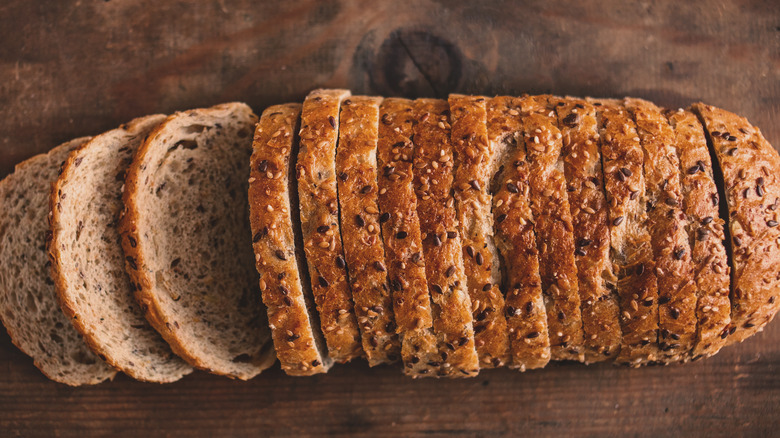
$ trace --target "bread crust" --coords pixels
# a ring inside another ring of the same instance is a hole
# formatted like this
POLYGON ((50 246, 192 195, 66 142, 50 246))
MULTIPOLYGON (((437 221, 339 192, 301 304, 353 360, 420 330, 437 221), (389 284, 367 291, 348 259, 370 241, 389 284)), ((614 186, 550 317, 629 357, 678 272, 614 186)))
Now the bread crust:
POLYGON ((335 171, 335 160, 338 137, 339 111, 342 101, 351 94, 348 90, 321 90, 313 90, 305 99, 302 110, 300 136, 300 147, 296 167, 304 248, 316 304, 319 312, 321 324, 331 358, 337 362, 344 363, 363 355, 360 332, 357 324, 344 255, 338 213, 337 185, 335 171), (323 229, 326 233, 319 233, 317 229, 323 229))
POLYGON ((780 228, 778 224, 780 220, 780 180, 777 171, 780 167, 780 157, 757 128, 753 126, 744 118, 730 112, 697 102, 691 109, 697 114, 705 127, 722 175, 728 213, 728 225, 731 247, 731 335, 727 340, 727 345, 739 342, 760 331, 773 319, 780 305, 778 297, 780 264, 780 228))
MULTIPOLYGON (((89 289, 87 283, 96 281, 85 268, 86 275, 80 270, 76 273, 78 262, 73 242, 69 240, 71 233, 79 234, 81 230, 74 230, 78 226, 83 226, 87 232, 93 231, 105 236, 112 236, 120 262, 123 258, 121 246, 116 240, 118 233, 114 224, 92 224, 87 220, 72 223, 68 215, 87 213, 80 210, 84 199, 72 199, 78 195, 78 176, 103 149, 121 149, 112 156, 115 160, 112 170, 120 169, 119 178, 126 172, 130 159, 142 140, 166 119, 165 115, 158 114, 135 119, 114 130, 101 134, 70 153, 63 165, 58 179, 53 183, 49 199, 51 240, 47 242, 52 274, 60 306, 91 349, 108 363, 136 380, 159 383, 169 383, 180 379, 193 371, 192 367, 174 355, 167 344, 151 326, 145 322, 141 310, 135 302, 129 278, 125 277, 104 287, 117 289, 111 292, 115 297, 117 307, 133 314, 134 320, 125 320, 121 332, 116 335, 124 339, 123 345, 112 345, 111 341, 100 329, 101 322, 105 319, 111 323, 116 323, 112 314, 95 314, 88 304, 101 297, 79 302, 78 295, 100 293, 89 289), (138 352, 128 358, 123 352, 124 343, 131 343, 138 352), (123 161, 123 153, 129 161, 123 161), (107 145, 105 141, 114 142, 107 145), (150 337, 155 340, 147 342, 150 337)), ((120 182, 114 182, 115 177, 112 173, 110 184, 105 184, 101 176, 93 190, 116 191, 102 193, 109 199, 121 195, 120 182)), ((105 261, 104 270, 123 268, 123 264, 116 267, 105 261)), ((108 205, 106 209, 116 208, 119 214, 119 206, 108 205)), ((104 247, 110 253, 102 255, 108 258, 113 249, 104 247)))
POLYGON ((643 171, 644 155, 634 121, 619 101, 603 99, 599 100, 588 99, 597 109, 605 186, 608 204, 612 264, 618 279, 617 286, 620 299, 622 339, 620 352, 616 359, 616 363, 634 366, 655 362, 658 357, 658 287, 647 216, 645 209, 646 198, 643 171))
POLYGON ((546 306, 551 349, 552 360, 584 360, 583 333, 576 265, 574 254, 575 249, 571 213, 566 188, 563 162, 561 156, 562 136, 557 126, 557 119, 549 101, 550 96, 526 96, 520 99, 524 143, 526 147, 526 161, 529 168, 529 179, 531 207, 535 221, 536 240, 539 251, 540 273, 546 306))
POLYGON ((416 123, 414 130, 414 186, 417 197, 417 210, 420 222, 427 278, 432 299, 433 322, 438 341, 441 363, 438 375, 452 377, 470 377, 479 373, 478 357, 475 349, 470 300, 468 294, 462 256, 462 246, 453 198, 451 194, 453 178, 453 151, 450 139, 450 129, 449 107, 446 101, 434 99, 417 99, 414 104, 416 123))
POLYGON ((297 151, 297 132, 300 122, 301 104, 291 104, 270 106, 262 113, 254 134, 253 151, 250 161, 249 196, 250 219, 256 267, 260 276, 259 285, 268 316, 276 353, 282 368, 288 375, 303 376, 327 372, 332 364, 324 345, 310 294, 303 282, 308 281, 299 270, 301 260, 297 259, 290 193, 293 189, 289 176, 292 172, 291 158, 297 151))
POLYGON ((619 352, 622 334, 619 319, 620 313, 616 288, 617 278, 614 274, 610 257, 610 239, 608 223, 608 216, 595 107, 583 99, 575 98, 558 98, 550 100, 555 106, 560 130, 562 134, 562 151, 569 203, 571 210, 579 291, 581 302, 581 313, 583 322, 585 363, 590 363, 614 359, 619 352))
POLYGON ((508 336, 504 305, 504 298, 499 288, 500 284, 499 264, 493 236, 492 196, 489 189, 493 172, 495 150, 488 140, 486 98, 479 96, 468 96, 453 94, 448 97, 452 122, 451 135, 456 165, 453 186, 463 250, 462 254, 467 280, 468 292, 471 300, 475 342, 481 368, 491 368, 503 366, 508 360, 508 336))
POLYGON ((545 367, 551 357, 548 326, 539 270, 539 257, 534 229, 534 219, 530 204, 529 170, 526 164, 526 152, 522 134, 519 98, 500 96, 488 100, 487 105, 488 134, 489 140, 496 150, 504 148, 505 154, 490 190, 494 193, 492 202, 496 244, 500 252, 506 293, 504 312, 506 316, 510 346, 510 360, 508 367, 522 371, 545 367))
POLYGON ((417 200, 413 184, 413 164, 414 146, 412 142, 414 122, 413 101, 397 98, 383 99, 380 108, 380 118, 377 157, 379 173, 378 179, 380 219, 385 248, 385 260, 393 298, 393 309, 398 332, 402 343, 401 353, 406 374, 415 377, 437 375, 440 359, 433 324, 419 220, 417 213, 417 200))
POLYGON ((393 315, 392 299, 388 284, 384 245, 379 221, 377 167, 376 157, 379 123, 379 107, 382 97, 353 96, 342 103, 339 131, 339 143, 336 155, 336 167, 341 225, 345 258, 349 269, 349 278, 356 314, 362 337, 362 345, 370 366, 392 363, 399 359, 400 347, 393 315))
POLYGON ((683 210, 683 196, 681 187, 680 164, 674 145, 676 139, 673 130, 659 108, 652 103, 642 99, 626 98, 623 103, 633 117, 644 153, 644 173, 648 210, 649 228, 655 263, 658 288, 659 322, 658 342, 660 351, 659 360, 667 363, 688 360, 695 341, 697 320, 696 315, 696 289, 693 276, 692 253, 687 235, 688 219, 683 210))
POLYGON ((730 269, 724 245, 724 221, 719 215, 719 206, 713 203, 713 199, 718 197, 718 191, 714 180, 712 164, 702 126, 696 116, 689 111, 681 110, 669 111, 665 113, 675 132, 675 145, 680 162, 680 171, 682 178, 682 190, 684 197, 684 211, 688 218, 687 235, 692 248, 693 275, 697 286, 697 326, 695 344, 691 354, 693 360, 710 356, 718 352, 725 343, 729 331, 731 307, 729 296, 730 278, 730 269))

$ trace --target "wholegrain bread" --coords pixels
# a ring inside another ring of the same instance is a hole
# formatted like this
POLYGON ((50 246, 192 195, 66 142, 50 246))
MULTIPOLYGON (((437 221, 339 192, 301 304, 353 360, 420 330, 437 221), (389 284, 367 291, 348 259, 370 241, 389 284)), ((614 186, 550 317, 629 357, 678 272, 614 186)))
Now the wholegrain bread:
MULTIPOLYGON (((727 340, 728 344, 739 342, 760 331, 772 320, 780 306, 778 296, 780 272, 780 226, 780 210, 780 180, 777 173, 780 168, 780 157, 757 128, 753 126, 744 118, 727 111, 700 103, 692 106, 705 128, 721 173, 720 182, 728 211, 728 225, 732 266, 731 277, 731 324, 733 332, 727 340)), ((719 198, 712 198, 713 205, 719 202, 719 198)))
POLYGON ((545 300, 551 349, 551 359, 584 361, 583 333, 576 265, 574 257, 575 248, 572 221, 561 154, 562 138, 554 111, 550 106, 549 96, 528 96, 520 99, 523 132, 529 176, 529 199, 535 223, 536 240, 539 251, 540 274, 545 300))
POLYGON ((588 100, 597 107, 605 186, 608 204, 612 264, 618 278, 617 287, 620 299, 622 339, 620 352, 615 363, 637 366, 654 362, 658 359, 658 288, 646 207, 645 183, 643 174, 644 156, 634 121, 618 100, 588 100))
POLYGON ((434 99, 417 99, 414 105, 416 124, 414 128, 414 186, 417 197, 417 210, 420 223, 427 278, 432 301, 433 324, 437 337, 441 359, 439 375, 453 377, 467 377, 476 375, 479 371, 478 356, 475 349, 471 307, 463 265, 462 248, 454 201, 451 195, 453 176, 453 151, 450 139, 450 125, 449 108, 446 101, 434 99))
POLYGON ((282 368, 288 375, 301 376, 327 372, 333 361, 328 357, 313 299, 302 249, 300 232, 297 228, 297 194, 294 170, 291 160, 296 154, 298 145, 297 133, 300 121, 301 104, 288 104, 269 107, 262 114, 255 130, 252 155, 250 160, 249 197, 250 220, 256 269, 260 275, 259 285, 263 302, 266 307, 276 353, 282 368))
POLYGON ((35 365, 50 379, 72 386, 96 384, 114 377, 117 371, 92 352, 66 315, 60 309, 45 247, 50 237, 48 223, 50 186, 57 179, 61 166, 70 152, 88 142, 87 137, 66 142, 47 153, 38 155, 16 165, 15 172, 0 181, 0 281, 0 318, 15 346, 33 359, 35 365))
POLYGON ((397 98, 383 99, 380 108, 380 119, 377 154, 378 176, 378 200, 385 251, 385 260, 393 298, 393 310, 398 333, 402 344, 401 352, 405 374, 416 377, 437 375, 441 360, 433 328, 433 324, 419 220, 417 213, 417 200, 413 184, 413 164, 414 146, 412 142, 414 124, 413 101, 397 98))
POLYGON ((123 199, 126 210, 119 224, 127 269, 136 289, 136 296, 150 323, 160 332, 176 353, 197 368, 238 379, 250 379, 275 362, 265 309, 261 302, 252 249, 247 240, 252 237, 248 218, 247 197, 252 135, 257 118, 246 104, 231 103, 174 114, 156 129, 140 147, 128 171, 123 199))
POLYGON ((581 302, 581 311, 583 323, 585 362, 590 363, 614 359, 619 351, 622 334, 619 319, 619 307, 616 285, 617 278, 614 274, 610 257, 610 241, 607 210, 595 107, 582 99, 574 98, 554 99, 559 127, 562 134, 562 155, 576 248, 574 252, 577 266, 578 286, 581 302))
POLYGON ((658 339, 660 354, 659 359, 667 363, 688 360, 695 341, 697 320, 696 313, 696 288, 693 276, 692 255, 687 233, 688 219, 684 212, 679 159, 674 145, 676 140, 673 129, 658 107, 644 99, 626 98, 623 103, 633 117, 644 153, 644 168, 645 188, 649 225, 658 286, 659 335, 658 339))
POLYGON ((57 181, 52 187, 50 201, 51 211, 49 253, 52 265, 52 274, 63 311, 95 352, 112 365, 135 379, 160 383, 176 381, 192 371, 192 367, 175 355, 164 340, 145 319, 143 312, 134 297, 132 284, 124 268, 125 260, 117 227, 118 218, 123 206, 124 176, 135 152, 143 141, 167 116, 153 115, 133 120, 117 129, 101 134, 70 154, 57 181))
POLYGON ((296 167, 299 197, 301 226, 306 257, 314 295, 330 357, 337 362, 343 363, 363 355, 360 332, 357 324, 344 256, 339 221, 335 158, 338 138, 339 112, 342 101, 350 95, 349 90, 314 90, 305 99, 302 110, 300 136, 300 146, 296 167))
POLYGON ((503 283, 506 287, 505 308, 510 346, 510 361, 507 366, 522 371, 544 367, 551 359, 547 316, 539 271, 539 258, 535 235, 533 214, 530 205, 529 167, 526 163, 526 150, 522 135, 522 125, 520 117, 520 103, 518 98, 501 96, 488 100, 487 105, 488 138, 496 151, 497 163, 496 175, 491 183, 492 201, 496 245, 501 257, 503 283))
POLYGON ((712 163, 703 129, 695 115, 689 111, 680 109, 676 111, 667 111, 666 115, 675 132, 675 145, 680 162, 685 213, 688 217, 688 225, 687 232, 692 252, 693 273, 697 288, 697 326, 695 343, 691 355, 693 359, 710 356, 718 352, 725 343, 729 332, 731 308, 729 296, 730 270, 724 245, 724 221, 719 215, 719 205, 712 200, 718 198, 718 191, 714 180, 712 163))
POLYGON ((492 201, 490 186, 496 162, 494 143, 488 142, 486 99, 480 96, 468 96, 452 94, 448 99, 452 121, 451 136, 455 159, 455 171, 453 188, 463 248, 463 257, 469 295, 471 300, 475 342, 481 368, 502 367, 508 360, 508 336, 503 296, 499 288, 501 280, 497 251, 494 241, 493 217, 491 213, 492 201))
POLYGON ((342 103, 339 131, 339 143, 336 155, 336 167, 341 225, 345 258, 349 269, 349 279, 357 317, 362 336, 363 349, 370 366, 396 362, 400 356, 400 344, 393 315, 392 299, 388 284, 384 245, 382 238, 378 203, 377 152, 380 97, 353 96, 342 103))

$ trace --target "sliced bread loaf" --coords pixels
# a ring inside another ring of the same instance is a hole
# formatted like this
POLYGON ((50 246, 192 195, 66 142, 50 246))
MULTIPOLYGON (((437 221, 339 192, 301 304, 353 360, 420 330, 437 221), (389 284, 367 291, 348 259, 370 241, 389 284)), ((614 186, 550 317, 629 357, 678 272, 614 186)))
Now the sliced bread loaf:
POLYGON ((35 365, 50 379, 73 386, 98 383, 114 377, 117 371, 92 352, 67 317, 60 309, 45 247, 50 237, 48 223, 50 189, 69 153, 87 142, 90 138, 80 138, 60 145, 46 154, 37 155, 17 165, 14 173, 0 181, 0 281, 0 318, 15 345, 34 360, 35 365))
POLYGON ((120 226, 127 270, 136 288, 136 296, 150 323, 163 335, 175 352, 195 367, 234 378, 250 379, 275 362, 264 308, 260 296, 252 249, 248 242, 251 237, 247 205, 249 169, 252 135, 257 118, 246 104, 230 103, 173 114, 149 136, 139 149, 128 171, 124 195, 125 211, 120 226))
POLYGON ((355 96, 343 101, 340 119, 338 148, 336 154, 336 168, 341 225, 345 258, 349 269, 349 279, 357 317, 362 336, 363 349, 370 366, 396 362, 400 357, 400 344, 393 315, 392 299, 388 284, 384 245, 382 238, 378 205, 377 152, 379 121, 379 107, 382 99, 377 97, 355 96))
POLYGON ((520 117, 520 103, 518 98, 501 96, 490 99, 487 103, 487 123, 489 140, 497 152, 498 166, 490 191, 494 194, 492 202, 496 244, 501 256, 503 283, 506 288, 504 312, 506 316, 510 346, 510 358, 509 367, 522 371, 544 367, 551 360, 550 344, 546 310, 542 291, 533 215, 530 205, 529 171, 526 162, 526 150, 522 135, 522 123, 520 117))
POLYGON ((557 126, 558 121, 554 109, 550 108, 549 95, 523 97, 520 103, 527 164, 529 168, 530 203, 535 223, 536 239, 539 252, 540 274, 545 295, 552 360, 584 360, 583 333, 576 265, 574 257, 575 247, 571 213, 567 194, 562 155, 562 136, 557 126))
MULTIPOLYGON (((728 210, 728 226, 732 266, 731 277, 731 323, 733 332, 727 340, 728 344, 739 342, 760 331, 772 320, 780 307, 780 299, 778 295, 780 279, 780 208, 780 176, 777 171, 780 165, 780 156, 766 140, 759 129, 753 126, 744 118, 730 112, 698 102, 691 107, 705 127, 711 146, 711 150, 719 165, 716 175, 722 188, 728 210)), ((713 204, 718 204, 722 197, 711 197, 713 204)))
POLYGON ((634 122, 619 100, 598 100, 588 99, 597 109, 605 186, 608 204, 612 264, 618 279, 617 286, 620 300, 622 339, 620 352, 615 363, 637 366, 654 362, 658 359, 658 289, 646 204, 645 184, 643 171, 644 155, 634 122))
POLYGON ((454 202, 451 192, 453 180, 453 150, 450 139, 450 126, 449 107, 446 101, 434 99, 417 99, 414 105, 416 124, 414 128, 414 186, 417 197, 417 211, 419 215, 427 279, 432 300, 433 322, 438 341, 441 360, 438 375, 453 377, 470 377, 479 373, 479 362, 474 342, 471 307, 463 264, 462 246, 454 202))
POLYGON ((133 295, 132 285, 124 268, 125 262, 117 226, 119 215, 123 208, 122 195, 125 174, 135 152, 143 141, 167 116, 154 115, 133 120, 117 129, 101 134, 70 154, 57 181, 52 187, 50 201, 51 213, 49 252, 52 264, 52 275, 63 310, 93 350, 109 363, 135 379, 161 383, 175 381, 192 371, 191 367, 173 353, 168 345, 147 321, 133 295))
POLYGON ((499 143, 488 142, 486 99, 480 96, 453 95, 448 98, 451 113, 452 125, 451 135, 456 165, 453 187, 463 247, 464 268, 467 275, 467 284, 472 306, 475 342, 482 369, 503 366, 508 358, 508 336, 504 306, 504 298, 499 288, 501 280, 498 255, 494 240, 493 217, 491 213, 492 199, 490 188, 491 179, 495 171, 496 157, 499 143))
POLYGON ((337 362, 343 363, 363 355, 360 332, 357 324, 344 254, 339 220, 335 157, 337 148, 340 106, 342 101, 350 95, 349 90, 314 90, 305 99, 302 109, 299 150, 296 167, 300 208, 300 218, 305 252, 314 295, 330 357, 337 362))
POLYGON ((684 198, 684 211, 688 218, 687 234, 692 250, 693 275, 697 286, 697 325, 695 345, 691 353, 692 359, 710 356, 718 352, 725 343, 729 332, 731 308, 729 296, 730 280, 730 269, 724 245, 724 222, 719 213, 719 205, 712 200, 718 198, 718 191, 713 175, 713 168, 703 129, 696 116, 692 112, 680 109, 676 111, 667 111, 666 115, 675 132, 675 146, 679 157, 682 180, 681 185, 684 198))
POLYGON ((679 159, 675 146, 675 134, 668 121, 653 103, 640 99, 626 98, 623 103, 633 116, 644 154, 644 173, 649 226, 658 282, 659 328, 659 359, 666 363, 683 361, 690 357, 696 335, 696 289, 693 275, 692 256, 687 232, 688 220, 684 212, 679 159))
POLYGON ((284 371, 290 375, 301 376, 327 372, 333 361, 328 357, 313 299, 302 249, 298 217, 294 169, 291 158, 297 155, 297 134, 301 110, 301 104, 287 104, 269 107, 264 111, 256 128, 250 165, 249 192, 250 219, 256 267, 260 275, 260 286, 263 302, 268 310, 268 317, 277 356, 284 371))
POLYGON ((412 142, 414 122, 413 101, 397 98, 383 99, 381 106, 377 155, 380 220, 385 247, 385 257, 393 300, 393 310, 402 345, 401 352, 405 374, 415 377, 436 376, 441 359, 433 329, 431 302, 428 288, 419 218, 417 214, 417 199, 413 185, 413 160, 414 146, 412 142))
POLYGON ((562 139, 562 150, 569 203, 571 210, 581 305, 586 363, 615 359, 619 350, 622 335, 619 320, 619 308, 615 277, 610 257, 610 241, 605 193, 595 107, 580 98, 554 99, 562 139))

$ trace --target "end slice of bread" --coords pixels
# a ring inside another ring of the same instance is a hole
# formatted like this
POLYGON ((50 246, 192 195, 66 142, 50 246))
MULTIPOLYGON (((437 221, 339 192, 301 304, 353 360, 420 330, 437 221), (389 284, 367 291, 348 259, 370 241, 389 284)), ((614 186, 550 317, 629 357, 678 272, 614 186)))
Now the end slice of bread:
POLYGON ((126 211, 120 223, 120 228, 127 269, 135 285, 137 298, 149 321, 163 336, 177 354, 197 368, 233 378, 250 379, 275 362, 265 310, 262 304, 250 241, 251 235, 247 205, 249 169, 252 135, 257 118, 244 103, 228 103, 209 108, 186 111, 171 116, 151 134, 139 149, 128 171, 124 196, 126 211))
POLYGON ((72 386, 95 384, 114 377, 116 371, 93 353, 59 307, 54 284, 51 278, 45 243, 50 237, 48 223, 49 204, 48 200, 51 183, 57 179, 61 165, 71 151, 85 144, 90 138, 80 138, 60 145, 46 154, 38 155, 17 165, 14 173, 0 182, 0 266, 0 316, 14 344, 33 359, 36 366, 50 379, 72 386))
POLYGON ((52 274, 62 309, 93 350, 109 363, 135 379, 161 383, 176 381, 192 371, 192 367, 175 355, 160 335, 149 325, 133 295, 132 284, 124 268, 125 258, 121 247, 117 223, 123 206, 121 197, 124 186, 124 176, 135 152, 146 136, 165 119, 166 115, 153 115, 133 120, 117 129, 103 133, 70 154, 57 181, 52 187, 50 199, 51 215, 49 253, 52 264, 52 274))

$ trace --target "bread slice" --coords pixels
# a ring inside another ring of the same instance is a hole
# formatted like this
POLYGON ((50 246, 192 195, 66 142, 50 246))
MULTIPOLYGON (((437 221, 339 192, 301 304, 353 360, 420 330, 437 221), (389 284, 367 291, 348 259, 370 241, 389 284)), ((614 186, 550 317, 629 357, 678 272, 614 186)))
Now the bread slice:
MULTIPOLYGON (((720 181, 728 210, 728 225, 732 266, 731 277, 731 323, 733 331, 726 344, 739 342, 760 331, 776 314, 780 305, 778 297, 780 272, 780 226, 780 210, 780 176, 777 172, 780 161, 778 154, 762 135, 759 129, 753 126, 744 118, 730 112, 697 102, 692 107, 706 129, 712 152, 716 158, 719 165, 720 181)), ((712 202, 716 205, 721 198, 712 197, 712 202)))
POLYGON ((45 245, 50 238, 48 224, 50 186, 57 178, 61 165, 71 151, 85 144, 90 139, 85 137, 73 140, 56 147, 46 154, 40 154, 17 165, 14 173, 0 181, 0 266, 0 318, 14 344, 34 360, 34 364, 51 380, 73 386, 99 383, 115 376, 116 371, 92 352, 60 308, 51 275, 45 245))
POLYGON ((256 268, 260 275, 259 285, 267 312, 277 357, 287 375, 303 376, 327 372, 333 361, 328 357, 313 299, 302 249, 300 231, 297 227, 298 221, 296 180, 291 159, 297 155, 298 142, 297 135, 301 111, 301 104, 288 104, 269 107, 263 113, 255 131, 252 156, 250 162, 249 195, 250 220, 256 268))
POLYGON ((649 225, 655 263, 659 294, 658 300, 659 312, 659 338, 660 360, 667 363, 687 360, 693 347, 696 331, 696 290, 692 268, 692 253, 687 235, 688 219, 684 212, 679 159, 676 153, 674 132, 659 108, 652 103, 641 99, 627 98, 622 101, 633 117, 644 153, 644 174, 649 225))
POLYGON ((561 156, 562 136, 557 126, 557 118, 549 103, 549 96, 528 96, 520 100, 524 140, 526 148, 526 161, 528 166, 531 208, 535 222, 536 240, 539 251, 540 272, 546 305, 552 360, 584 360, 583 333, 576 265, 574 257, 575 248, 571 213, 567 194, 563 160, 561 156))
POLYGON ((417 197, 417 210, 420 222, 427 278, 432 299, 433 321, 442 362, 438 375, 453 377, 468 377, 479 373, 478 356, 475 349, 471 307, 463 264, 462 247, 454 201, 451 195, 453 179, 453 150, 450 139, 450 126, 449 107, 446 101, 434 99, 417 99, 414 104, 416 123, 414 130, 414 186, 417 197))
POLYGON ((252 134, 257 118, 244 103, 230 103, 173 114, 156 129, 140 147, 127 173, 124 200, 126 210, 119 224, 128 272, 136 288, 136 296, 150 323, 160 332, 176 353, 197 368, 233 378, 250 379, 275 362, 265 310, 262 304, 250 241, 251 235, 247 205, 247 196, 252 134))
POLYGON ((504 312, 506 316, 510 346, 510 361, 507 366, 522 371, 545 367, 551 356, 546 310, 542 291, 533 215, 530 205, 529 168, 526 164, 526 150, 522 135, 519 98, 501 96, 487 100, 487 116, 488 138, 496 154, 498 167, 491 185, 495 241, 501 257, 503 283, 506 288, 504 312))
POLYGON ((567 186, 567 193, 571 210, 579 290, 583 325, 585 362, 590 363, 614 359, 620 349, 621 333, 619 318, 619 308, 616 284, 617 278, 614 274, 610 257, 610 241, 607 210, 595 107, 580 98, 553 99, 562 136, 562 155, 567 186))
POLYGON ((612 264, 618 279, 617 286, 620 299, 622 339, 620 352, 615 363, 637 366, 654 362, 658 359, 658 288, 647 212, 645 208, 647 201, 643 171, 644 155, 634 121, 619 101, 606 99, 600 100, 587 100, 597 108, 605 187, 608 204, 612 264))
POLYGON ((486 99, 480 96, 453 95, 448 98, 452 122, 451 136, 455 157, 455 174, 453 186, 463 248, 464 269, 467 274, 467 284, 472 306, 475 342, 481 368, 490 368, 504 366, 508 360, 509 344, 503 296, 499 288, 501 281, 498 253, 495 245, 490 184, 497 162, 493 145, 488 141, 486 99))
POLYGON ((428 289, 419 218, 417 214, 417 199, 413 185, 413 162, 414 146, 412 142, 414 121, 413 102, 405 99, 389 98, 383 100, 380 106, 380 120, 377 152, 378 178, 378 200, 385 251, 385 259, 393 300, 393 309, 402 348, 401 352, 405 374, 415 377, 436 376, 441 361, 434 332, 430 297, 428 289))
POLYGON ((51 212, 49 254, 52 264, 52 274, 62 309, 93 350, 112 365, 135 379, 160 383, 176 381, 192 371, 192 367, 175 355, 157 331, 149 325, 133 295, 133 285, 124 269, 125 261, 117 228, 118 217, 123 208, 122 195, 125 174, 135 152, 146 137, 165 119, 166 115, 153 115, 133 120, 117 129, 101 134, 70 154, 57 181, 52 187, 50 201, 51 212))
POLYGON ((684 211, 688 218, 687 232, 692 252, 693 274, 697 288, 697 325, 694 348, 691 353, 692 359, 710 356, 718 352, 725 343, 729 331, 731 307, 729 298, 730 270, 724 245, 724 221, 719 215, 719 205, 712 200, 718 198, 718 190, 713 177, 713 169, 703 129, 696 116, 689 111, 680 109, 676 111, 667 111, 666 115, 675 132, 675 146, 679 157, 682 180, 681 186, 684 197, 684 211))
POLYGON ((296 167, 298 186, 301 224, 305 252, 314 295, 330 357, 336 361, 342 363, 363 355, 363 351, 347 274, 347 268, 344 256, 339 222, 335 156, 337 148, 339 119, 339 111, 342 101, 351 94, 348 90, 314 90, 307 96, 303 105, 300 135, 300 146, 296 167))
POLYGON ((343 101, 339 129, 339 143, 336 155, 336 167, 341 225, 345 258, 349 269, 349 279, 357 317, 362 336, 362 346, 370 366, 396 362, 400 356, 400 344, 393 315, 392 299, 388 284, 384 246, 379 219, 377 169, 377 151, 379 120, 379 106, 382 99, 377 97, 356 96, 343 101))

